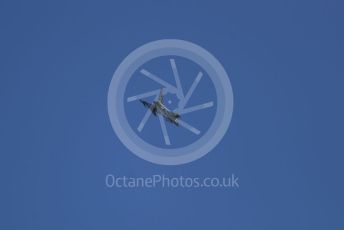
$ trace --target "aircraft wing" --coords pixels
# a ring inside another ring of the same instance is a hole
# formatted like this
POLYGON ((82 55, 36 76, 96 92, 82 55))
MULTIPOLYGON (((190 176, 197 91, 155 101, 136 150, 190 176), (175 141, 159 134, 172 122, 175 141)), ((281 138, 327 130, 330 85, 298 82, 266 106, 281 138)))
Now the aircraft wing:
POLYGON ((152 104, 147 102, 143 100, 140 100, 140 101, 146 108, 151 109, 152 105, 152 104))

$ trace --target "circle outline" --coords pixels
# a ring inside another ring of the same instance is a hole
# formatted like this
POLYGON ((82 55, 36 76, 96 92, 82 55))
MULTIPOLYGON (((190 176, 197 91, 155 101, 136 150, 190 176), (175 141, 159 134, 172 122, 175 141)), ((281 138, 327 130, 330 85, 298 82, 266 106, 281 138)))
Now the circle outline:
POLYGON ((120 141, 134 154, 143 159, 153 163, 165 165, 176 165, 188 163, 198 159, 202 157, 212 150, 221 140, 225 134, 229 126, 232 117, 233 109, 233 94, 231 85, 227 74, 223 67, 217 59, 205 49, 188 41, 173 39, 166 39, 150 42, 134 50, 120 63, 113 76, 109 87, 108 96, 108 112, 111 124, 120 141), (132 131, 124 114, 124 95, 125 87, 134 71, 148 61, 154 58, 168 55, 173 55, 185 57, 193 61, 204 68, 215 85, 217 96, 217 110, 211 126, 204 135, 195 142, 182 148, 170 149, 165 149, 153 146, 145 142, 132 131), (220 107, 219 100, 223 102, 220 107))

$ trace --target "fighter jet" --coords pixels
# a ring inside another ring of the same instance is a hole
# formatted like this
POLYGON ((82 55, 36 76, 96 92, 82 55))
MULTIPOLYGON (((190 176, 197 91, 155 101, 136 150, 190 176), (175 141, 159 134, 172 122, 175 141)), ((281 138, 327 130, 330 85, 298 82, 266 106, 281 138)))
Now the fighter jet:
POLYGON ((153 101, 153 103, 150 103, 140 99, 140 102, 147 108, 156 116, 158 115, 162 115, 165 119, 167 121, 179 126, 178 120, 180 117, 181 116, 177 113, 171 111, 164 105, 163 98, 163 88, 161 88, 160 93, 158 99, 158 101, 153 101))

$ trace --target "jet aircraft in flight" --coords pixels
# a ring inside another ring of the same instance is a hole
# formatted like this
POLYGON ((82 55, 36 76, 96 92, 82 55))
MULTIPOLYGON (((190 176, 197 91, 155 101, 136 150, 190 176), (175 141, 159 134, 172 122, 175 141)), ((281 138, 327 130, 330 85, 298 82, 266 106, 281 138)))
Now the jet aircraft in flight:
POLYGON ((148 102, 140 99, 140 101, 146 108, 150 109, 150 110, 155 116, 160 115, 164 117, 166 121, 170 122, 178 126, 179 126, 178 119, 180 118, 180 114, 174 112, 169 110, 164 104, 163 99, 163 88, 161 88, 159 96, 157 101, 154 101, 151 103, 148 102))

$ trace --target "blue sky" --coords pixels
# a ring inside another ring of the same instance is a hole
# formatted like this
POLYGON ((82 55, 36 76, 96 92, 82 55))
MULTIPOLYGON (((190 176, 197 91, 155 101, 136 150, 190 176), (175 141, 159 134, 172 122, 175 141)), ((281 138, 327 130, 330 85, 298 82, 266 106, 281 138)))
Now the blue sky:
POLYGON ((343 198, 344 188, 342 183, 343 167, 343 68, 343 2, 334 0, 326 1, 259 1, 0 1, 0 129, 1 183, 0 229, 256 229, 342 229, 343 198), (117 138, 111 127, 107 113, 106 100, 109 83, 117 66, 132 50, 148 42, 166 38, 173 38, 187 40, 202 46, 218 58, 229 74, 234 94, 234 114, 229 130, 220 144, 210 153, 201 159, 186 165, 169 167, 156 165, 142 160, 129 152, 117 138), (146 176, 154 174, 164 174, 170 176, 226 176, 235 173, 240 179, 240 190, 204 189, 145 189, 131 190, 106 188, 104 178, 107 173, 132 176, 146 176))

